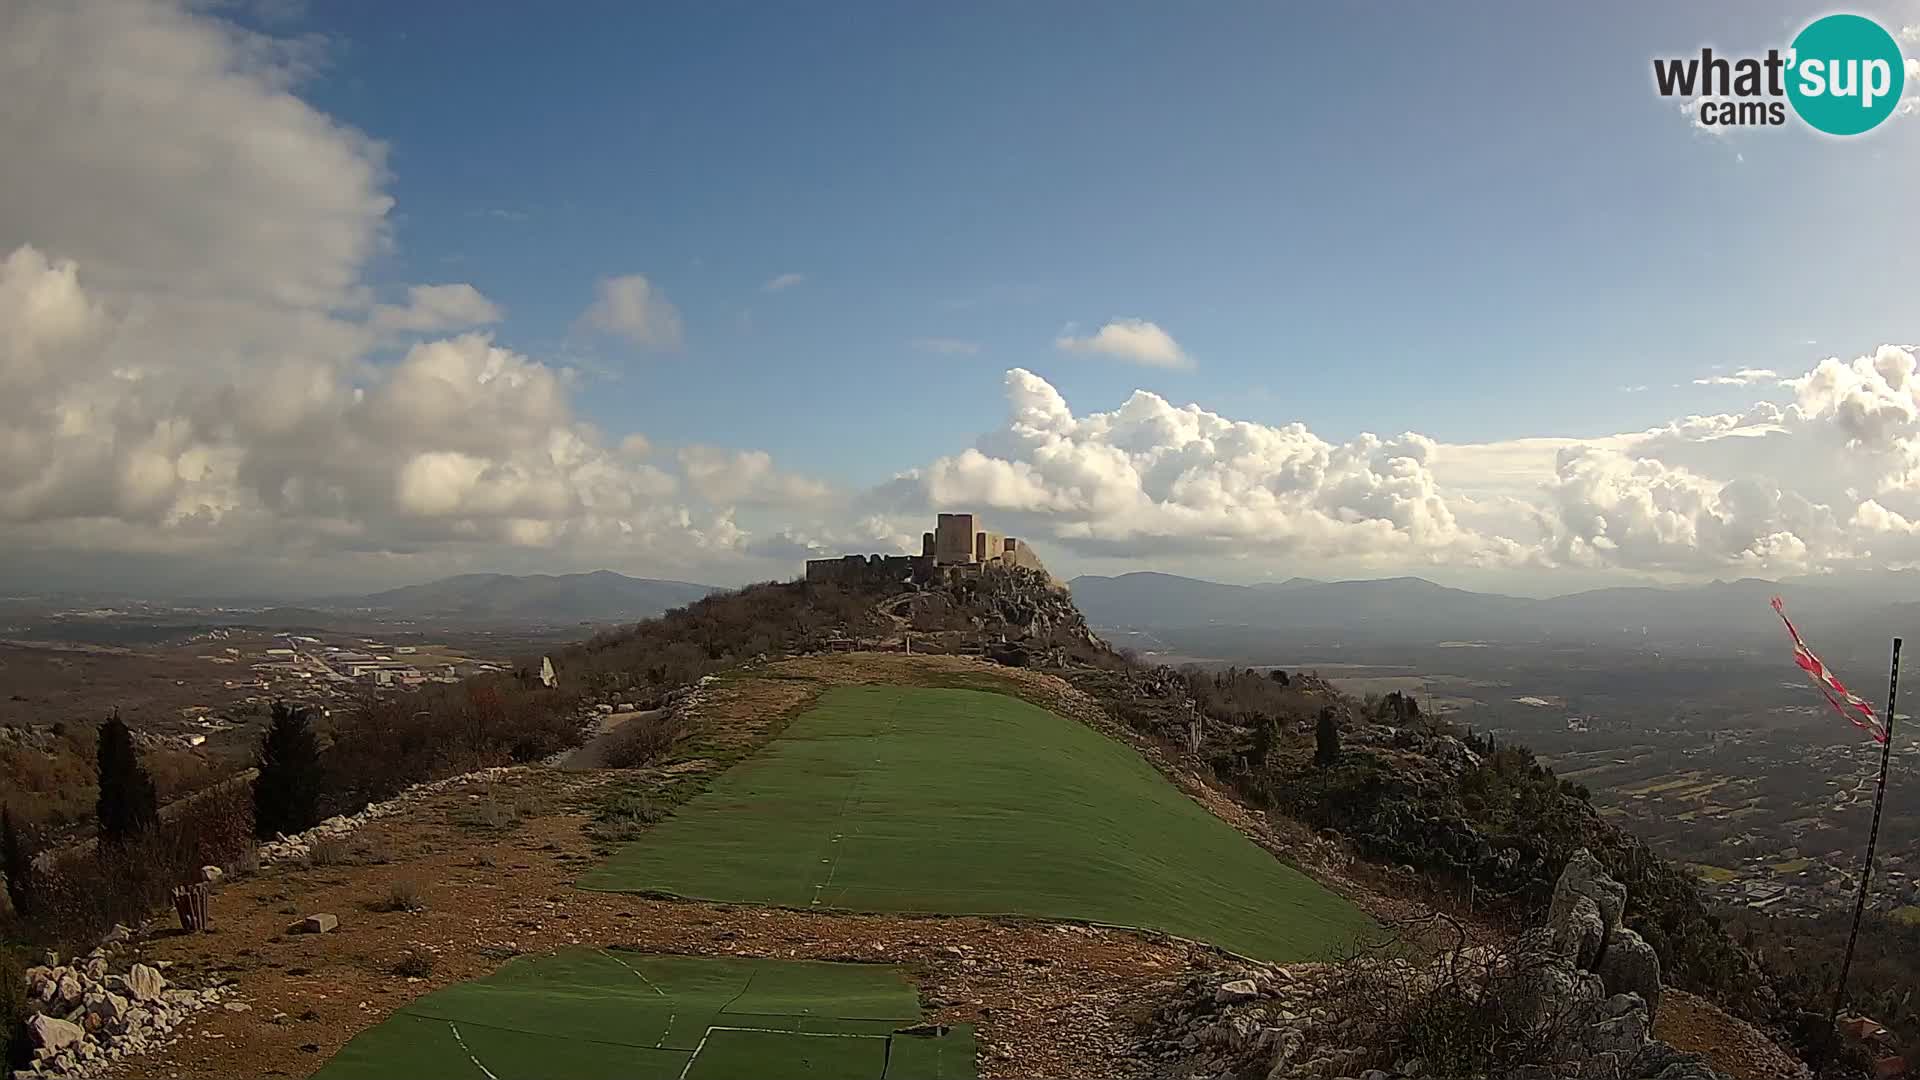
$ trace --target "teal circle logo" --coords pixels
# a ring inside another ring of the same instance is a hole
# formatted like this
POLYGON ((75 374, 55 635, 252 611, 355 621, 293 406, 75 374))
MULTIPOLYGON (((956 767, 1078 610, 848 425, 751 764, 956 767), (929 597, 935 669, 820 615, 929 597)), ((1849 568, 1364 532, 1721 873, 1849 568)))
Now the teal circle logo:
POLYGON ((1834 14, 1818 19, 1804 28, 1792 42, 1787 91, 1793 108, 1804 121, 1817 130, 1836 136, 1852 136, 1871 130, 1889 117, 1900 102, 1905 80, 1905 62, 1897 42, 1883 27, 1868 18, 1851 14, 1834 14))

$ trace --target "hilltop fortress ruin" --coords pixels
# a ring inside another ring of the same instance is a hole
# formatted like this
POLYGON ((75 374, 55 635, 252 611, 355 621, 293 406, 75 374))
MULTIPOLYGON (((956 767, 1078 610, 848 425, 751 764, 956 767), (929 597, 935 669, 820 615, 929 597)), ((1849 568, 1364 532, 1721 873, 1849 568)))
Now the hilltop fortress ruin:
POLYGON ((978 573, 990 567, 1020 567, 1046 574, 1045 567, 1030 546, 1016 538, 985 530, 974 513, 939 513, 935 530, 923 534, 920 555, 849 554, 840 557, 807 560, 805 577, 808 582, 848 581, 883 576, 904 581, 926 582, 978 573))

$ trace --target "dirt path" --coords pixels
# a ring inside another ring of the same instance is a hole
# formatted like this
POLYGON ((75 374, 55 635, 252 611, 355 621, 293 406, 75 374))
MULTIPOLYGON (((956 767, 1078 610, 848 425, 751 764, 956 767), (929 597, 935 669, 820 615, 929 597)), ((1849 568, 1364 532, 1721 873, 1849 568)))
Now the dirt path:
POLYGON ((597 733, 560 763, 557 767, 565 771, 585 771, 609 768, 607 755, 616 733, 628 724, 636 721, 649 722, 665 714, 665 709, 654 709, 612 713, 602 715, 597 733))

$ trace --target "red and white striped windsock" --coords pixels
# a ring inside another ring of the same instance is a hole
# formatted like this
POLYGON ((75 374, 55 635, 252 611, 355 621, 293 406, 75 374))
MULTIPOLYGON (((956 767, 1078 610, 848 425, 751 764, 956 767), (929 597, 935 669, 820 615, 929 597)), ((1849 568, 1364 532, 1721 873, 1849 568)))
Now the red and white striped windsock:
POLYGON ((1794 644, 1795 663, 1806 672, 1837 713, 1858 727, 1868 732, 1876 742, 1884 743, 1888 740, 1886 730, 1871 704, 1849 691, 1807 646, 1785 612, 1782 598, 1774 597, 1771 605, 1780 616, 1794 644))

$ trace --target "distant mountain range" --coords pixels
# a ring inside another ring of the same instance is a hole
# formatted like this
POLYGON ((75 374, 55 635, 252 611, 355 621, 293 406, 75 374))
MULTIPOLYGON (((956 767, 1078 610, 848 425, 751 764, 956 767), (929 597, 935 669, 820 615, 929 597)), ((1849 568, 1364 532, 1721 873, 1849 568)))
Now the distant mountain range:
POLYGON ((589 573, 546 575, 467 574, 357 597, 337 598, 310 605, 330 610, 377 613, 390 616, 432 616, 524 622, 627 622, 650 618, 718 591, 715 587, 676 581, 634 578, 603 569, 589 573))
POLYGON ((1458 590, 1415 577, 1327 582, 1297 578, 1280 584, 1241 586, 1157 573, 1131 573, 1115 577, 1084 575, 1069 582, 1076 603, 1092 624, 1105 628, 1183 628, 1235 625, 1290 636, 1382 642, 1589 640, 1619 641, 1634 638, 1673 644, 1749 646, 1785 640, 1768 601, 1779 594, 1816 645, 1883 648, 1889 635, 1920 633, 1920 584, 1907 575, 1889 577, 1871 590, 1843 583, 1797 579, 1775 582, 1751 578, 1686 587, 1612 587, 1541 599, 1458 590))

